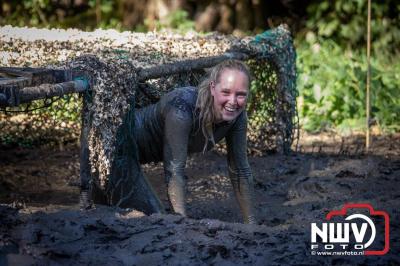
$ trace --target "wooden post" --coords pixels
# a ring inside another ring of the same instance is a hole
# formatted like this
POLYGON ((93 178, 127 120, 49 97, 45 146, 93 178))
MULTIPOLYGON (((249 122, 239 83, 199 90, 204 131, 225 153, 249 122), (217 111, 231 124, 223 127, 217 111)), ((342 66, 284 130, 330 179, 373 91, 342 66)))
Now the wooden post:
POLYGON ((80 148, 80 208, 84 209, 88 208, 91 204, 90 202, 92 190, 91 189, 91 180, 92 180, 90 163, 89 154, 88 137, 90 128, 90 116, 88 106, 88 102, 91 96, 87 93, 83 93, 81 117, 81 125, 80 148))
POLYGON ((368 0, 368 11, 367 32, 367 71, 366 92, 366 143, 366 149, 367 153, 369 151, 371 138, 370 137, 370 77, 371 73, 370 60, 371 32, 370 34, 371 28, 371 0, 368 0))

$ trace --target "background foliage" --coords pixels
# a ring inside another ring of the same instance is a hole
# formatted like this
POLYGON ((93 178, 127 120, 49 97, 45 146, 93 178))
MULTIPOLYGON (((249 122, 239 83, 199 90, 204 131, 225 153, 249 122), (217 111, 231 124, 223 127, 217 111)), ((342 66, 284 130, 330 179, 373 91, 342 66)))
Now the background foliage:
MULTIPOLYGON (((367 64, 366 54, 367 22, 367 1, 361 0, 346 1, 342 0, 332 1, 325 1, 310 4, 307 8, 308 18, 303 29, 297 33, 295 40, 297 45, 299 78, 298 87, 300 91, 299 104, 301 123, 305 129, 313 131, 329 128, 335 128, 343 131, 365 129, 365 99, 367 64)), ((399 18, 400 3, 395 1, 372 1, 371 38, 372 42, 371 55, 371 104, 373 124, 378 125, 380 130, 389 131, 399 130, 400 126, 400 76, 399 72, 400 22, 399 18)))
MULTIPOLYGON (((298 102, 300 121, 303 128, 310 131, 317 131, 329 128, 341 130, 352 130, 365 129, 365 96, 367 64, 366 60, 367 0, 304 1, 300 0, 247 1, 243 0, 229 1, 187 1, 97 0, 23 0, 2 2, 0 13, 0 25, 10 24, 18 26, 57 27, 65 28, 74 27, 86 30, 91 30, 99 27, 126 30, 146 31, 155 29, 172 28, 182 33, 189 30, 206 31, 218 30, 227 33, 242 34, 254 34, 286 22, 293 32, 297 53, 298 83, 299 95, 298 102), (246 15, 250 10, 254 15, 246 15)), ((372 77, 371 82, 373 123, 384 131, 400 130, 400 65, 399 60, 400 34, 400 2, 395 0, 372 0, 372 77)), ((58 107, 50 111, 54 118, 66 121, 79 121, 77 114, 61 112, 58 107)), ((257 95, 257 90, 262 87, 254 83, 252 87, 253 95, 257 95)), ((76 102, 68 103, 75 106, 76 102)), ((74 107, 69 110, 78 110, 74 107)))

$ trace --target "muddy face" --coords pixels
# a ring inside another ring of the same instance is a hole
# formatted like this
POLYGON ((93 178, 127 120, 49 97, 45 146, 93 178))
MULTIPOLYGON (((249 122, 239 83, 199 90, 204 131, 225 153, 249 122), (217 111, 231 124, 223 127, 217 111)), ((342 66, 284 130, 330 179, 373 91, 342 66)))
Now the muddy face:
POLYGON ((227 121, 231 121, 237 118, 240 113, 245 109, 247 101, 249 88, 249 80, 246 74, 240 71, 233 69, 227 69, 223 70, 217 83, 211 83, 211 93, 213 97, 214 101, 214 109, 215 115, 217 122, 227 121))

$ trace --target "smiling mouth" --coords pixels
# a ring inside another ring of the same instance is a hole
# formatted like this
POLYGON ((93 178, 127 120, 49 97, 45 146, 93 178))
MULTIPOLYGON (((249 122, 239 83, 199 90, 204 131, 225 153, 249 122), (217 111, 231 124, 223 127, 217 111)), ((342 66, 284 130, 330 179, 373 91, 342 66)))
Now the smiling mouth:
POLYGON ((238 110, 236 109, 238 108, 226 107, 224 108, 227 112, 232 113, 238 110))

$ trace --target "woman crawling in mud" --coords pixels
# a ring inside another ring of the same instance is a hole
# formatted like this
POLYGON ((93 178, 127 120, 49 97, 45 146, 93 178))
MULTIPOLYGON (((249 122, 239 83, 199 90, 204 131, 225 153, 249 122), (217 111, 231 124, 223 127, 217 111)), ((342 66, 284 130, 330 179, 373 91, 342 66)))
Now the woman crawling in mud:
MULTIPOLYGON (((230 179, 245 223, 256 223, 253 202, 253 179, 247 157, 247 142, 246 138, 247 126, 247 116, 245 108, 249 94, 250 74, 248 68, 243 62, 235 60, 227 60, 212 68, 208 76, 197 88, 193 87, 178 88, 166 94, 157 103, 135 111, 135 137, 140 163, 163 162, 165 178, 168 188, 168 197, 174 212, 186 216, 185 199, 185 167, 188 154, 199 152, 204 152, 210 149, 218 142, 225 138, 227 146, 227 159, 230 179)), ((144 213, 164 212, 164 208, 145 177, 141 175, 142 180, 139 186, 145 186, 148 191, 146 196, 137 194, 127 198, 123 206, 129 206, 131 201, 139 201, 147 196, 144 213)))

